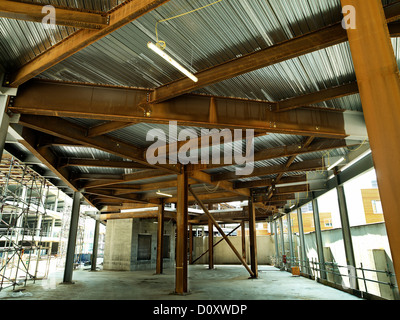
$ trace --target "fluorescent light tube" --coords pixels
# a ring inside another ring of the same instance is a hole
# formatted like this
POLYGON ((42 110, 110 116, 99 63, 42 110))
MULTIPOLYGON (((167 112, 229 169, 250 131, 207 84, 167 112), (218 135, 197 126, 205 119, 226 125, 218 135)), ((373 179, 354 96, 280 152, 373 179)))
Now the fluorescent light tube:
POLYGON ((292 209, 296 206, 294 205, 292 205, 290 208, 291 209, 292 209))
POLYGON ((156 193, 156 194, 162 196, 171 197, 172 199, 173 196, 169 194, 163 193, 159 191, 157 192, 156 193))
POLYGON ((147 45, 149 49, 153 50, 153 51, 159 55, 168 62, 185 75, 189 78, 195 82, 198 82, 198 78, 191 73, 191 72, 186 69, 157 46, 151 42, 150 41, 147 45))
POLYGON ((343 156, 342 158, 338 160, 338 161, 333 164, 327 169, 328 171, 332 169, 344 161, 345 161, 345 159, 343 156))

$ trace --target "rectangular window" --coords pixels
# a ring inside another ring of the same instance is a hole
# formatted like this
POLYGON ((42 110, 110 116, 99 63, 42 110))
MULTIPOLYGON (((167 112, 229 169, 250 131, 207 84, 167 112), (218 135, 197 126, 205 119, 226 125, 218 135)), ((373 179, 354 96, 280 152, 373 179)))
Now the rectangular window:
POLYGON ((138 247, 137 258, 139 261, 150 260, 151 260, 151 242, 152 238, 151 235, 138 235, 138 247))
POLYGON ((380 200, 372 200, 372 205, 374 214, 383 214, 383 212, 382 205, 380 200))
POLYGON ((325 219, 324 222, 325 227, 330 228, 328 227, 332 227, 332 219, 325 219))

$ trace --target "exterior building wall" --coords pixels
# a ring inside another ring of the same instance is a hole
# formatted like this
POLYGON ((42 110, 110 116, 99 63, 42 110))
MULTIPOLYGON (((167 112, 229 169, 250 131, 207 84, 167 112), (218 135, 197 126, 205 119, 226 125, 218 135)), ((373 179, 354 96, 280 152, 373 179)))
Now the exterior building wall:
POLYGON ((377 201, 376 202, 380 203, 380 199, 379 190, 377 189, 363 189, 361 190, 366 222, 368 224, 382 222, 384 221, 383 212, 378 209, 382 208, 376 205, 374 209, 373 201, 377 201))

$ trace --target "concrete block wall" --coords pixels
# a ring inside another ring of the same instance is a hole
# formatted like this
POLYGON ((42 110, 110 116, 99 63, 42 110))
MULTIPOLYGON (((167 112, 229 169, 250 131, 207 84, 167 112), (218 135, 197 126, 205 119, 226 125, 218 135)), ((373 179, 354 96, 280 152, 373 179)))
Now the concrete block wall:
MULTIPOLYGON (((257 252, 258 264, 264 265, 271 264, 271 258, 275 253, 274 241, 271 236, 257 236, 257 252)), ((237 264, 242 264, 227 243, 223 241, 214 248, 214 264, 218 265, 237 264)), ((194 237, 193 256, 194 260, 204 252, 208 250, 208 237, 194 237)), ((242 251, 241 236, 228 237, 240 254, 242 251)), ((247 235, 246 240, 246 259, 247 263, 250 263, 250 251, 249 238, 247 235)), ((196 264, 208 264, 208 253, 196 262, 196 264)), ((216 243, 223 238, 221 237, 214 237, 214 243, 216 243)))
MULTIPOLYGON (((107 222, 105 243, 104 257, 103 270, 123 271, 144 270, 149 270, 156 269, 157 244, 157 224, 155 219, 124 219, 120 220, 110 220, 107 222), (147 235, 151 235, 151 256, 150 260, 140 261, 137 259, 138 249, 138 239, 140 234, 147 235)), ((164 223, 164 234, 170 236, 170 254, 168 259, 164 259, 164 268, 174 267, 175 258, 175 226, 172 221, 164 223)))
POLYGON ((126 271, 130 271, 131 269, 132 236, 133 219, 126 219, 122 220, 110 220, 107 222, 103 265, 104 270, 126 271))

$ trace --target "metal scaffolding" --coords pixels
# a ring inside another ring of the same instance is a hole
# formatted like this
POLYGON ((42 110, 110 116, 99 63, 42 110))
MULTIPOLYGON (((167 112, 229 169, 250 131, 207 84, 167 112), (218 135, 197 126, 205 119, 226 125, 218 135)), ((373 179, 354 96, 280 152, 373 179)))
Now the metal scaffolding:
POLYGON ((15 157, 4 156, 1 162, 0 179, 0 291, 5 288, 26 285, 28 280, 34 280, 43 279, 47 277, 49 269, 51 254, 51 248, 44 245, 42 241, 43 232, 42 227, 42 222, 46 216, 46 200, 50 185, 46 180, 31 169, 27 165, 21 164, 15 157))

